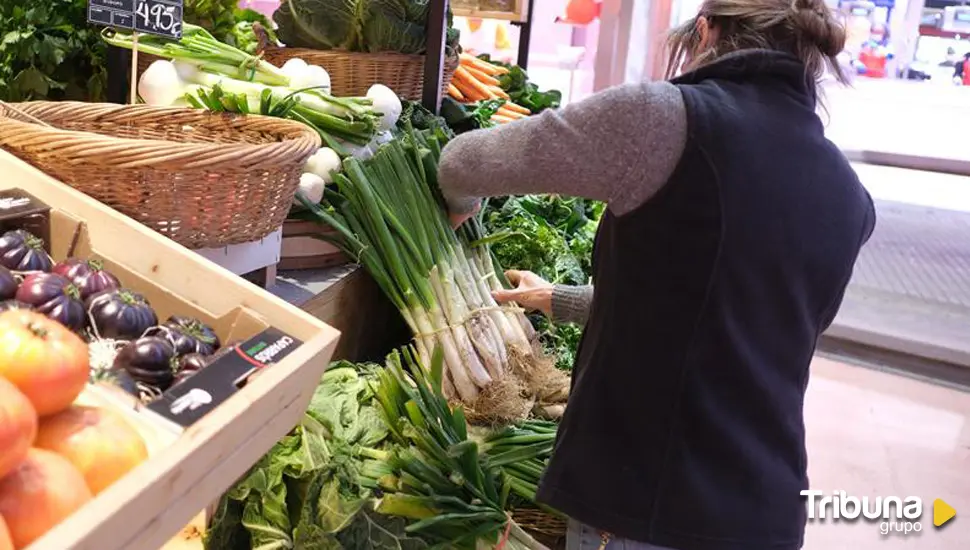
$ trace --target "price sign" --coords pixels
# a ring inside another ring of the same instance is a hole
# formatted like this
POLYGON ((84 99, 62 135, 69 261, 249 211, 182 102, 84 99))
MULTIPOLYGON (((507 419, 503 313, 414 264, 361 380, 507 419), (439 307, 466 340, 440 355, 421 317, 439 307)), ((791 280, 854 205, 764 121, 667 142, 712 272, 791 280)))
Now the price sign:
POLYGON ((183 0, 135 0, 134 30, 136 31, 170 37, 176 39, 180 39, 182 34, 183 0))
POLYGON ((88 21, 92 23, 157 35, 174 39, 180 39, 182 34, 183 0, 89 0, 88 11, 88 21))

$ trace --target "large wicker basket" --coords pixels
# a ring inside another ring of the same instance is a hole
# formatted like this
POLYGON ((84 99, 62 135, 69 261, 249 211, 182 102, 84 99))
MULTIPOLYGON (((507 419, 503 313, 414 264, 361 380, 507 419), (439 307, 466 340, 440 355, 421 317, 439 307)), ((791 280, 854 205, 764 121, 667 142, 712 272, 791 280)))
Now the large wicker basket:
MULTIPOLYGON (((373 84, 383 84, 405 99, 414 100, 421 100, 424 80, 425 56, 394 53, 367 53, 332 50, 320 50, 270 46, 263 51, 263 58, 276 66, 281 66, 291 58, 299 57, 309 64, 319 65, 326 69, 331 79, 332 95, 339 97, 363 97, 373 84)), ((447 86, 459 63, 458 57, 447 57, 443 67, 442 92, 446 94, 447 86)))
POLYGON ((258 240, 281 227, 292 203, 306 159, 320 147, 320 138, 311 128, 299 123, 270 117, 234 115, 182 108, 69 102, 32 102, 0 105, 0 146, 67 184, 91 196, 189 248, 219 247, 258 240))

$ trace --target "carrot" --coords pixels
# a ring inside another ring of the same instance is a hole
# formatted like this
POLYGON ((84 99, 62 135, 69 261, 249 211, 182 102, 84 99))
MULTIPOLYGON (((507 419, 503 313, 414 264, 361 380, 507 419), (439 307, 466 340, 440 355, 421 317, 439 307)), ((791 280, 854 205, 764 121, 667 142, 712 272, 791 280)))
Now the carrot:
POLYGON ((515 119, 505 116, 498 114, 496 114, 491 117, 492 121, 500 123, 506 123, 513 122, 515 119))
POLYGON ((509 95, 503 90, 498 86, 489 86, 489 89, 496 95, 501 98, 506 99, 510 99, 509 95))
POLYGON ((503 108, 519 113, 523 115, 532 115, 531 111, 525 107, 519 105, 512 102, 506 102, 503 106, 503 108))
POLYGON ((464 101, 465 99, 464 95, 461 92, 454 84, 448 84, 448 91, 450 96, 458 101, 464 101))
POLYGON ((520 113, 511 110, 507 108, 504 104, 501 108, 499 108, 496 114, 510 118, 515 119, 524 118, 527 116, 520 113))
POLYGON ((472 66, 466 66, 466 70, 474 77, 481 82, 487 85, 492 86, 499 86, 499 81, 495 78, 472 66))
POLYGON ((491 99, 497 97, 487 86, 474 78, 465 67, 459 66, 456 70, 455 77, 473 87, 478 93, 486 98, 491 99))
POLYGON ((465 67, 473 67, 488 75, 493 76, 499 74, 503 74, 498 67, 468 54, 460 54, 460 66, 465 67))
POLYGON ((463 97, 463 101, 470 102, 478 101, 490 98, 485 97, 472 86, 463 79, 457 78, 457 76, 452 79, 452 83, 463 97))

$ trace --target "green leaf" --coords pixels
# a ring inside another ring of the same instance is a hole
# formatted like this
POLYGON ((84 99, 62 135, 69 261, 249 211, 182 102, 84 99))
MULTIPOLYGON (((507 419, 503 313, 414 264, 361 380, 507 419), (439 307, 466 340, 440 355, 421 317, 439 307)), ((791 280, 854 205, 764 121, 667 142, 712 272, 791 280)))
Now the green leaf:
POLYGON ((41 62, 46 65, 55 66, 60 65, 65 60, 67 52, 67 41, 62 38, 54 36, 44 36, 38 43, 38 49, 37 54, 41 62))
POLYGON ((30 99, 47 96, 50 87, 48 83, 49 79, 41 71, 34 67, 30 67, 20 72, 12 81, 12 86, 17 88, 22 98, 26 99, 30 99))
POLYGON ((16 30, 7 32, 0 41, 0 46, 8 46, 30 38, 34 32, 30 31, 18 31, 16 30))

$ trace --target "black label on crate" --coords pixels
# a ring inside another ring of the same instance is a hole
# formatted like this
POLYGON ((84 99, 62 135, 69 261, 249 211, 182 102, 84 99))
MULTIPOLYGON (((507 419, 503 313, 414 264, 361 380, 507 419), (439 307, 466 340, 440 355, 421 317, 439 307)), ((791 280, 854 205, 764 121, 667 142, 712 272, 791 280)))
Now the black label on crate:
POLYGON ((300 346, 302 342, 274 328, 269 328, 243 343, 235 346, 194 375, 165 392, 162 397, 150 404, 148 408, 184 427, 189 426, 235 393, 259 370, 275 363, 287 356, 300 346))
POLYGON ((140 32, 153 34, 177 40, 182 36, 183 0, 89 0, 88 9, 88 21, 92 23, 140 32))

